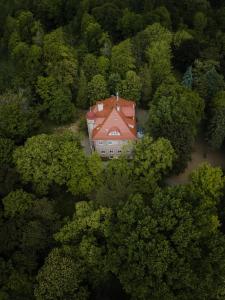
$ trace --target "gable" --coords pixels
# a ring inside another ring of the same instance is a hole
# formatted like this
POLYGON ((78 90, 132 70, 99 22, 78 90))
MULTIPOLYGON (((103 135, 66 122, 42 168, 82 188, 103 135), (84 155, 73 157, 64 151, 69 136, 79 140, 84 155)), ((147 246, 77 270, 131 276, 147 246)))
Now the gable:
POLYGON ((136 130, 134 126, 130 127, 127 124, 125 117, 119 112, 114 108, 108 116, 104 121, 102 125, 97 126, 93 131, 93 138, 94 140, 103 139, 135 139, 136 137, 136 130))

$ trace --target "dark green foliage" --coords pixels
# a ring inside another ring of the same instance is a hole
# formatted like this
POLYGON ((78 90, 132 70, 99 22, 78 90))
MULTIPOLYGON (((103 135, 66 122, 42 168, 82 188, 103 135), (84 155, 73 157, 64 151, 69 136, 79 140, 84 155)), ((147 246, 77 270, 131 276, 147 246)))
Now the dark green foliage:
POLYGON ((96 74, 88 84, 87 89, 89 101, 89 105, 92 105, 97 102, 96 101, 107 98, 109 95, 108 89, 107 88, 107 84, 105 78, 100 74, 97 75, 96 74))
POLYGON ((133 71, 128 71, 126 74, 125 80, 122 80, 119 85, 118 87, 119 93, 123 98, 135 101, 137 103, 139 103, 141 96, 141 90, 142 86, 140 77, 133 71))
POLYGON ((91 54, 87 54, 84 59, 84 61, 82 67, 83 70, 86 77, 89 82, 93 77, 94 76, 98 74, 98 70, 97 59, 95 55, 91 54))
POLYGON ((50 186, 54 184, 61 186, 66 184, 69 190, 74 194, 87 194, 91 192, 100 181, 101 167, 100 158, 95 154, 89 157, 86 157, 82 149, 81 150, 79 139, 69 132, 64 134, 45 135, 45 134, 34 136, 26 141, 24 146, 16 149, 14 153, 14 159, 17 169, 25 183, 31 182, 34 186, 36 191, 42 194, 46 194, 50 186))
POLYGON ((193 70, 193 83, 194 87, 198 92, 201 97, 206 100, 210 100, 213 97, 220 91, 225 89, 225 84, 223 76, 218 73, 216 69, 218 65, 218 63, 214 61, 204 61, 196 60, 195 63, 193 70))
POLYGON ((192 146, 201 123, 210 147, 216 149, 223 148, 225 135, 225 33, 225 6, 223 0, 127 0, 123 1, 85 0, 2 0, 0 4, 0 254, 0 300, 7 300, 132 300, 224 300, 225 290, 225 256, 224 179, 222 170, 205 164, 193 172, 187 184, 167 188, 166 184, 169 173, 183 170, 191 156, 192 146), (103 163, 96 153, 86 156, 81 145, 87 145, 86 112, 93 103, 118 92, 121 97, 137 101, 138 126, 145 126, 145 137, 137 141, 128 159, 126 146, 118 159, 103 163), (66 127, 80 132, 79 136, 64 132, 66 127), (145 123, 145 110, 150 107, 149 122, 145 123))
POLYGON ((220 92, 222 93, 217 94, 215 98, 213 99, 211 107, 211 119, 209 120, 208 133, 208 141, 210 146, 215 149, 219 149, 222 145, 225 137, 225 92, 220 92))
POLYGON ((59 229, 59 219, 56 213, 55 215, 53 204, 46 199, 36 199, 34 195, 27 193, 22 190, 18 190, 12 192, 3 199, 4 211, 4 219, 1 212, 0 223, 1 221, 0 240, 1 244, 0 255, 2 256, 1 263, 1 267, 4 274, 1 278, 1 293, 9 296, 9 299, 13 298, 16 299, 34 299, 33 294, 35 278, 34 279, 34 274, 39 267, 39 260, 44 258, 48 251, 48 248, 53 245, 52 234, 59 229))
POLYGON ((72 300, 72 299, 83 300, 88 299, 88 291, 85 283, 81 286, 84 279, 84 272, 85 266, 83 262, 76 259, 76 257, 70 257, 65 251, 55 248, 50 254, 47 258, 44 266, 38 275, 37 279, 39 283, 35 290, 36 299, 49 299, 49 300, 57 298, 62 299, 66 297, 72 300))
POLYGON ((59 124, 67 122, 71 120, 74 114, 75 109, 72 103, 71 104, 72 97, 70 89, 64 86, 60 86, 54 78, 49 76, 50 77, 39 77, 37 84, 37 92, 40 96, 43 101, 43 110, 47 111, 49 119, 59 124))
POLYGON ((185 72, 188 67, 193 64, 195 60, 199 58, 200 52, 200 48, 199 41, 194 39, 189 39, 182 41, 182 42, 178 48, 174 48, 173 51, 173 62, 175 66, 179 71, 184 72, 185 72))
POLYGON ((18 142, 31 135, 34 131, 39 125, 38 115, 37 110, 30 106, 28 100, 21 94, 16 95, 11 93, 0 96, 0 136, 14 140, 18 142))
POLYGON ((5 138, 1 138, 0 136, 0 169, 5 168, 6 168, 12 165, 13 159, 12 155, 15 145, 14 147, 14 142, 12 140, 5 138))
POLYGON ((98 22, 100 23, 104 30, 115 36, 117 32, 117 23, 119 18, 121 14, 121 13, 120 9, 113 3, 107 2, 103 4, 103 5, 95 7, 92 11, 92 13, 98 22))
POLYGON ((78 88, 78 92, 76 101, 76 105, 80 108, 87 108, 89 103, 88 102, 88 89, 87 91, 88 86, 86 77, 84 73, 83 69, 81 69, 79 81, 78 88))
POLYGON ((198 95, 198 94, 187 89, 173 82, 168 84, 164 84, 160 86, 155 95, 153 101, 150 105, 149 124, 150 133, 155 137, 164 137, 170 140, 172 145, 174 148, 177 155, 178 155, 176 167, 180 170, 184 168, 190 158, 191 148, 197 132, 197 127, 202 118, 204 106, 203 101, 198 95))
POLYGON ((124 37, 126 37, 134 35, 138 32, 142 30, 144 26, 144 24, 142 16, 133 12, 129 11, 129 9, 125 9, 123 12, 123 16, 121 18, 118 23, 118 31, 119 29, 122 33, 124 37))

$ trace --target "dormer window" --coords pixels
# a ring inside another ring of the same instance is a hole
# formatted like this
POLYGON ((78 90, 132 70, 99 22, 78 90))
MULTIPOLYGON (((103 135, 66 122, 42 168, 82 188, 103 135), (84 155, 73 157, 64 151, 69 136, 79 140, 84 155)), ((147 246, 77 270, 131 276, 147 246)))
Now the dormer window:
POLYGON ((111 131, 109 134, 109 135, 114 136, 120 136, 120 132, 118 131, 111 131))
POLYGON ((118 128, 116 127, 114 127, 110 129, 108 135, 113 136, 120 136, 121 134, 118 128))

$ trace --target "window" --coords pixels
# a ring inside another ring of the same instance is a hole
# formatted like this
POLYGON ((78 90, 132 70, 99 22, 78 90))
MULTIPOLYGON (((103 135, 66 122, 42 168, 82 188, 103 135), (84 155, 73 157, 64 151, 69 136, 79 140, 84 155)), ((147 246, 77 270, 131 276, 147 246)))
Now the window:
POLYGON ((104 143, 101 141, 97 142, 101 145, 104 143))
POLYGON ((108 141, 109 146, 111 143, 112 145, 112 141, 108 141))
POLYGON ((112 149, 108 152, 113 153, 114 153, 114 151, 112 149))
POLYGON ((105 154, 105 151, 103 150, 100 152, 103 154, 105 154))
POLYGON ((123 151, 119 150, 118 149, 118 153, 121 153, 123 151))
POLYGON ((109 135, 114 136, 119 136, 121 134, 117 131, 111 131, 109 134, 109 135))

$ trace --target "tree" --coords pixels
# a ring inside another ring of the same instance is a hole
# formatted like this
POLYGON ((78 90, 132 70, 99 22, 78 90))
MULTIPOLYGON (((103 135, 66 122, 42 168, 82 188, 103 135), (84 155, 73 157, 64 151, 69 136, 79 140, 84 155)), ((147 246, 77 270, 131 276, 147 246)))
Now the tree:
POLYGON ((154 25, 154 23, 158 23, 162 25, 162 26, 166 28, 171 29, 171 20, 170 13, 165 6, 158 6, 154 11, 150 13, 148 17, 151 21, 154 25))
POLYGON ((173 147, 177 155, 176 168, 178 170, 182 170, 186 165, 190 157, 191 149, 195 137, 197 132, 197 126, 201 120, 204 108, 203 100, 194 92, 183 87, 176 83, 168 83, 160 86, 155 95, 153 100, 150 105, 149 118, 149 125, 150 133, 155 137, 164 137, 170 140, 173 147))
POLYGON ((176 49, 178 49, 182 43, 183 42, 187 40, 189 40, 193 38, 191 34, 187 31, 183 29, 182 29, 180 30, 179 30, 174 34, 173 39, 173 44, 176 49))
POLYGON ((108 77, 109 70, 110 66, 110 61, 107 57, 103 56, 99 56, 98 59, 97 64, 97 68, 100 74, 106 78, 108 77))
POLYGON ((131 164, 131 168, 133 171, 134 183, 139 191, 144 194, 149 194, 154 192, 158 187, 158 183, 162 180, 163 176, 167 174, 172 168, 173 162, 175 158, 175 153, 169 141, 163 138, 161 138, 155 141, 150 137, 146 136, 146 137, 137 143, 134 150, 133 158, 131 164))
POLYGON ((113 3, 105 2, 107 3, 103 3, 103 5, 99 6, 93 8, 92 13, 96 19, 101 25, 105 31, 109 32, 111 35, 116 36, 117 32, 117 27, 118 17, 122 16, 121 15, 121 12, 119 8, 113 3))
POLYGON ((120 84, 121 84, 121 78, 119 74, 117 73, 111 73, 109 76, 108 82, 108 86, 110 94, 114 95, 118 92, 120 84))
POLYGON ((119 86, 119 92, 121 96, 127 99, 133 100, 137 102, 138 103, 140 102, 141 94, 141 88, 142 86, 140 77, 133 71, 128 71, 126 74, 126 79, 121 81, 120 85, 119 86))
POLYGON ((10 193, 2 200, 3 202, 5 212, 5 216, 14 217, 18 215, 24 215, 25 212, 32 207, 34 199, 33 195, 30 194, 25 192, 21 189, 20 190, 14 191, 10 193))
POLYGON ((96 53, 97 55, 98 51, 98 50, 101 46, 101 42, 103 34, 104 34, 100 24, 95 20, 93 16, 87 13, 85 13, 82 18, 81 25, 81 32, 85 43, 89 52, 96 53))
POLYGON ((93 286, 97 285, 107 277, 108 269, 106 265, 105 266, 107 249, 106 238, 110 232, 112 217, 113 217, 111 208, 102 207, 96 208, 94 202, 90 201, 88 202, 82 201, 75 204, 75 213, 73 219, 66 224, 55 236, 56 241, 62 244, 62 246, 67 244, 71 250, 77 254, 75 258, 84 262, 86 267, 85 271, 85 279, 93 286), (89 270, 88 275, 86 270, 89 270))
MULTIPOLYGON (((146 59, 146 52, 148 48, 152 46, 155 42, 159 42, 164 41, 168 46, 171 44, 172 40, 172 35, 170 31, 169 31, 158 23, 153 23, 155 24, 149 25, 147 26, 145 30, 138 33, 137 34, 132 40, 132 47, 137 63, 138 66, 142 66, 143 64, 147 62, 146 59)), ((148 56, 147 59, 148 61, 148 56)))
POLYGON ((98 67, 98 63, 97 59, 95 55, 89 53, 84 57, 84 61, 82 65, 82 68, 86 77, 88 81, 91 81, 92 78, 99 73, 98 67))
MULTIPOLYGON (((60 222, 58 216, 54 210, 54 204, 46 199, 38 199, 33 195, 20 189, 12 192, 3 199, 4 213, 4 218, 2 218, 2 210, 0 221, 1 225, 0 234, 0 241, 2 245, 0 251, 0 255, 4 258, 6 270, 3 277, 1 277, 1 289, 11 298, 26 298, 33 299, 33 294, 35 278, 35 275, 39 267, 39 261, 43 260, 53 245, 52 234, 59 229, 60 222)), ((1 268, 3 267, 1 259, 0 261, 1 268)))
POLYGON ((81 69, 80 74, 79 82, 78 87, 78 92, 77 96, 76 103, 79 108, 87 108, 88 106, 88 94, 87 87, 88 85, 86 77, 84 73, 83 69, 81 69))
POLYGON ((203 202, 199 203, 201 205, 208 208, 212 208, 213 206, 214 210, 216 206, 219 202, 220 198, 223 194, 223 190, 225 183, 222 170, 218 167, 213 167, 211 166, 207 163, 203 163, 202 165, 192 172, 191 176, 191 186, 194 190, 195 195, 197 195, 202 201, 203 202))
POLYGON ((225 88, 225 84, 223 76, 218 73, 216 69, 218 65, 218 63, 214 61, 208 60, 204 61, 196 60, 193 69, 193 85, 196 90, 197 90, 201 97, 207 101, 208 101, 214 97, 217 93, 225 88))
POLYGON ((127 8, 125 8, 123 12, 123 16, 119 19, 117 28, 121 31, 124 38, 126 38, 134 35, 138 32, 142 30, 143 30, 144 24, 142 16, 131 11, 127 8))
POLYGON ((41 62, 42 58, 42 50, 40 46, 34 45, 30 46, 24 42, 19 42, 13 49, 11 54, 12 60, 16 67, 16 75, 14 79, 14 85, 17 87, 21 87, 21 86, 25 88, 31 87, 36 83, 37 77, 42 71, 43 67, 41 62))
POLYGON ((111 72, 120 74, 121 78, 124 78, 127 71, 136 69, 135 68, 135 60, 132 53, 131 43, 132 42, 128 39, 115 46, 112 48, 111 67, 111 72))
POLYGON ((133 184, 133 172, 131 167, 128 161, 123 157, 118 158, 120 159, 115 160, 111 160, 107 165, 103 172, 102 176, 103 180, 102 185, 98 189, 96 195, 96 201, 100 206, 107 207, 111 207, 116 208, 120 202, 124 202, 135 192, 135 188, 133 184))
POLYGON ((73 87, 73 85, 77 84, 78 79, 77 72, 78 67, 77 62, 74 51, 71 47, 69 47, 65 41, 64 33, 61 27, 44 36, 44 44, 43 48, 45 61, 45 70, 48 76, 52 77, 59 83, 63 86, 68 87, 73 87))
POLYGON ((214 149, 219 149, 222 145, 225 138, 225 129, 224 131, 225 125, 225 92, 220 92, 214 97, 212 101, 212 105, 210 106, 211 114, 211 118, 209 119, 208 130, 208 142, 210 146, 214 149))
POLYGON ((151 72, 147 64, 145 64, 140 70, 140 74, 139 74, 141 81, 142 85, 141 94, 141 102, 143 107, 147 108, 149 104, 152 99, 152 79, 151 72))
MULTIPOLYGON (((212 299, 224 289, 224 271, 225 255, 224 246, 225 240, 223 235, 217 230, 205 234, 204 229, 204 223, 199 222, 198 215, 194 213, 201 208, 196 207, 188 191, 182 186, 177 186, 157 192, 154 197, 150 199, 148 207, 145 205, 143 200, 138 194, 117 209, 116 216, 117 220, 110 233, 108 240, 108 261, 113 272, 119 279, 124 289, 128 293, 135 299, 189 299, 194 298, 199 300, 203 297, 212 299), (222 273, 222 277, 218 276, 218 267, 222 273), (214 280, 216 280, 216 288, 214 285, 214 280)), ((209 216, 206 211, 204 213, 205 217, 209 216)))
POLYGON ((89 102, 91 105, 95 103, 98 100, 104 99, 109 96, 108 90, 107 89, 107 85, 105 79, 102 75, 98 74, 97 76, 96 74, 88 84, 88 94, 89 102))
POLYGON ((45 299, 48 300, 59 298, 57 299, 62 299, 66 297, 72 300, 72 299, 83 300, 88 299, 88 289, 85 284, 84 280, 85 264, 75 258, 71 258, 66 252, 61 249, 56 248, 51 252, 47 258, 43 267, 39 272, 37 278, 38 284, 35 290, 35 296, 37 300, 45 299))
POLYGON ((71 102, 72 98, 71 92, 69 88, 62 85, 57 84, 57 82, 54 77, 48 76, 50 77, 39 77, 37 84, 37 92, 40 96, 43 101, 43 109, 48 112, 49 119, 59 124, 67 122, 71 120, 74 114, 74 106, 71 102))
POLYGON ((195 16, 194 14, 194 19, 193 21, 195 30, 199 35, 203 34, 203 32, 207 25, 207 18, 203 12, 196 12, 195 16))
POLYGON ((59 24, 61 19, 62 19, 61 14, 63 6, 63 1, 61 0, 54 0, 50 2, 48 1, 42 0, 38 0, 40 1, 34 1, 33 4, 33 8, 37 15, 39 19, 41 19, 43 24, 59 24))
POLYGON ((25 146, 17 148, 14 154, 14 160, 17 168, 24 182, 31 182, 38 193, 42 194, 46 194, 49 188, 53 184, 57 184, 60 186, 67 184, 69 190, 74 194, 88 194, 98 185, 101 178, 101 173, 102 171, 100 158, 95 154, 87 158, 80 146, 80 141, 70 132, 60 135, 47 135, 43 134, 36 136, 34 136, 26 141, 25 146))
POLYGON ((29 103, 25 97, 21 94, 17 95, 10 93, 0 96, 0 116, 1 114, 0 123, 0 136, 5 138, 9 138, 18 142, 29 136, 33 131, 39 127, 38 115, 37 110, 34 110, 34 108, 30 107, 29 103))
POLYGON ((8 167, 12 165, 13 157, 12 158, 13 151, 15 147, 14 143, 11 139, 3 138, 0 137, 0 169, 8 168, 8 167))
POLYGON ((172 69, 171 64, 171 50, 169 45, 164 41, 159 41, 161 42, 154 42, 147 50, 147 54, 149 63, 149 67, 151 71, 153 89, 156 90, 167 78, 171 76, 172 69))

